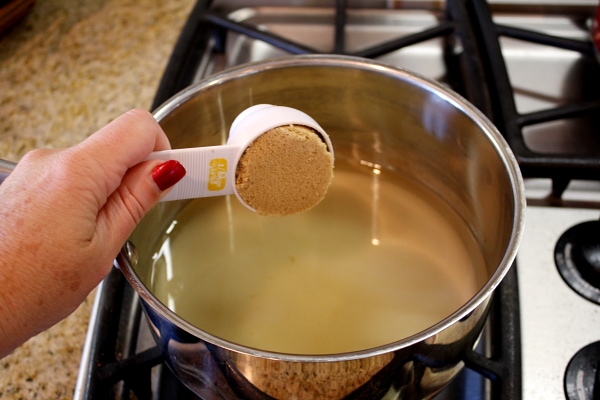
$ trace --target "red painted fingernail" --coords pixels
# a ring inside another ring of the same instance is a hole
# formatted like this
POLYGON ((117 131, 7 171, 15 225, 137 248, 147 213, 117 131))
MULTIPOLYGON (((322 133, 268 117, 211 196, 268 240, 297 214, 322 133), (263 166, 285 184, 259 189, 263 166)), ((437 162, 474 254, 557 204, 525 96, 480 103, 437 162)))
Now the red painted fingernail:
POLYGON ((155 167, 152 172, 152 177, 159 189, 164 191, 174 185, 178 182, 186 175, 186 171, 182 164, 175 160, 169 160, 155 167))

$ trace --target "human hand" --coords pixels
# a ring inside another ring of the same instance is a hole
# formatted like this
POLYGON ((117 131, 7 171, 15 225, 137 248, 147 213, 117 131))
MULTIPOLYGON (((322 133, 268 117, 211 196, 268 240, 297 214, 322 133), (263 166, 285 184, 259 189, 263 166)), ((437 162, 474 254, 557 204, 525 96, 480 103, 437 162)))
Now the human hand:
POLYGON ((165 134, 151 115, 144 110, 133 110, 118 118, 78 145, 64 150, 35 150, 26 154, 0 188, 0 359, 30 337, 51 326, 72 312, 111 269, 114 258, 141 218, 157 203, 167 190, 185 175, 185 169, 175 161, 144 161, 152 151, 169 149, 170 145, 165 134))

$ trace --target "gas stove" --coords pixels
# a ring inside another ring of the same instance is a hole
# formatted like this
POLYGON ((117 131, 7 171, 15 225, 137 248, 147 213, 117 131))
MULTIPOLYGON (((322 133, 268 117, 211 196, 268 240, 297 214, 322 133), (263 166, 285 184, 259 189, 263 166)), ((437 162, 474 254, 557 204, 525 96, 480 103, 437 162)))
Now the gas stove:
MULTIPOLYGON (((517 261, 495 295, 493 306, 479 347, 465 357, 466 370, 435 399, 585 399, 600 398, 600 384, 595 384, 600 374, 600 227, 600 71, 590 34, 598 0, 527 0, 369 1, 200 1, 195 6, 176 46, 156 96, 154 108, 193 83, 232 66, 292 54, 325 53, 348 54, 371 58, 436 79, 470 100, 494 122, 512 147, 525 179, 527 200, 526 226, 517 261)), ((75 395, 77 399, 136 398, 195 398, 168 371, 144 321, 137 297, 116 269, 101 285, 95 305, 75 395)))

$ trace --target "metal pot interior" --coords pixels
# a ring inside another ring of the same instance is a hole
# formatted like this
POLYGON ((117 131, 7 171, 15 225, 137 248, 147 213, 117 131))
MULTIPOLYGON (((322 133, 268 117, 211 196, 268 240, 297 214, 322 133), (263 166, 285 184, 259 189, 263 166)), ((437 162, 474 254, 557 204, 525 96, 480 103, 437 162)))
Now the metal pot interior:
MULTIPOLYGON (((446 319, 410 338, 397 337, 397 341, 381 348, 366 351, 361 355, 378 354, 408 346, 435 336, 439 342, 448 333, 447 328, 473 313, 478 315, 512 263, 521 233, 524 206, 521 179, 515 162, 508 148, 493 126, 473 107, 456 95, 433 82, 410 73, 361 59, 335 56, 302 56, 243 66, 218 75, 189 88, 176 96, 155 112, 155 116, 169 137, 173 148, 217 145, 225 143, 230 126, 235 116, 251 105, 265 103, 294 107, 312 116, 329 134, 334 146, 336 159, 368 160, 413 178, 446 201, 466 223, 476 238, 485 260, 485 267, 480 272, 481 287, 469 301, 446 319)), ((142 221, 130 239, 137 251, 134 269, 122 268, 126 276, 153 310, 193 335, 241 353, 263 354, 235 343, 227 343, 189 324, 167 309, 148 289, 149 270, 155 250, 165 230, 189 202, 182 201, 158 204, 142 221)))

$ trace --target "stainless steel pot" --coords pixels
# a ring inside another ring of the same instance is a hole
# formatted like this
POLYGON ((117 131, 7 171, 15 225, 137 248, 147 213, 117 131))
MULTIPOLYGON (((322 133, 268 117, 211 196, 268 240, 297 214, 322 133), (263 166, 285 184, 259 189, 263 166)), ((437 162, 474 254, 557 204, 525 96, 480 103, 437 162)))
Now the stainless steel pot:
POLYGON ((185 385, 205 399, 225 399, 308 398, 312 399, 365 398, 425 398, 441 390, 464 367, 461 357, 465 349, 473 347, 481 331, 492 295, 514 260, 523 227, 524 198, 522 182, 517 165, 507 145, 491 123, 475 108, 455 93, 426 78, 365 59, 336 56, 295 56, 235 68, 212 77, 181 92, 156 111, 155 116, 166 132, 174 148, 222 144, 234 117, 245 108, 258 103, 270 103, 295 107, 314 117, 330 135, 338 158, 366 159, 416 177, 450 204, 466 222, 477 238, 487 265, 487 281, 470 300, 450 316, 418 334, 373 349, 343 354, 314 356, 281 354, 253 349, 218 338, 190 324, 159 301, 145 283, 154 251, 161 236, 187 203, 173 202, 159 204, 142 221, 116 260, 126 278, 139 294, 157 341, 165 353, 168 365, 185 385))

